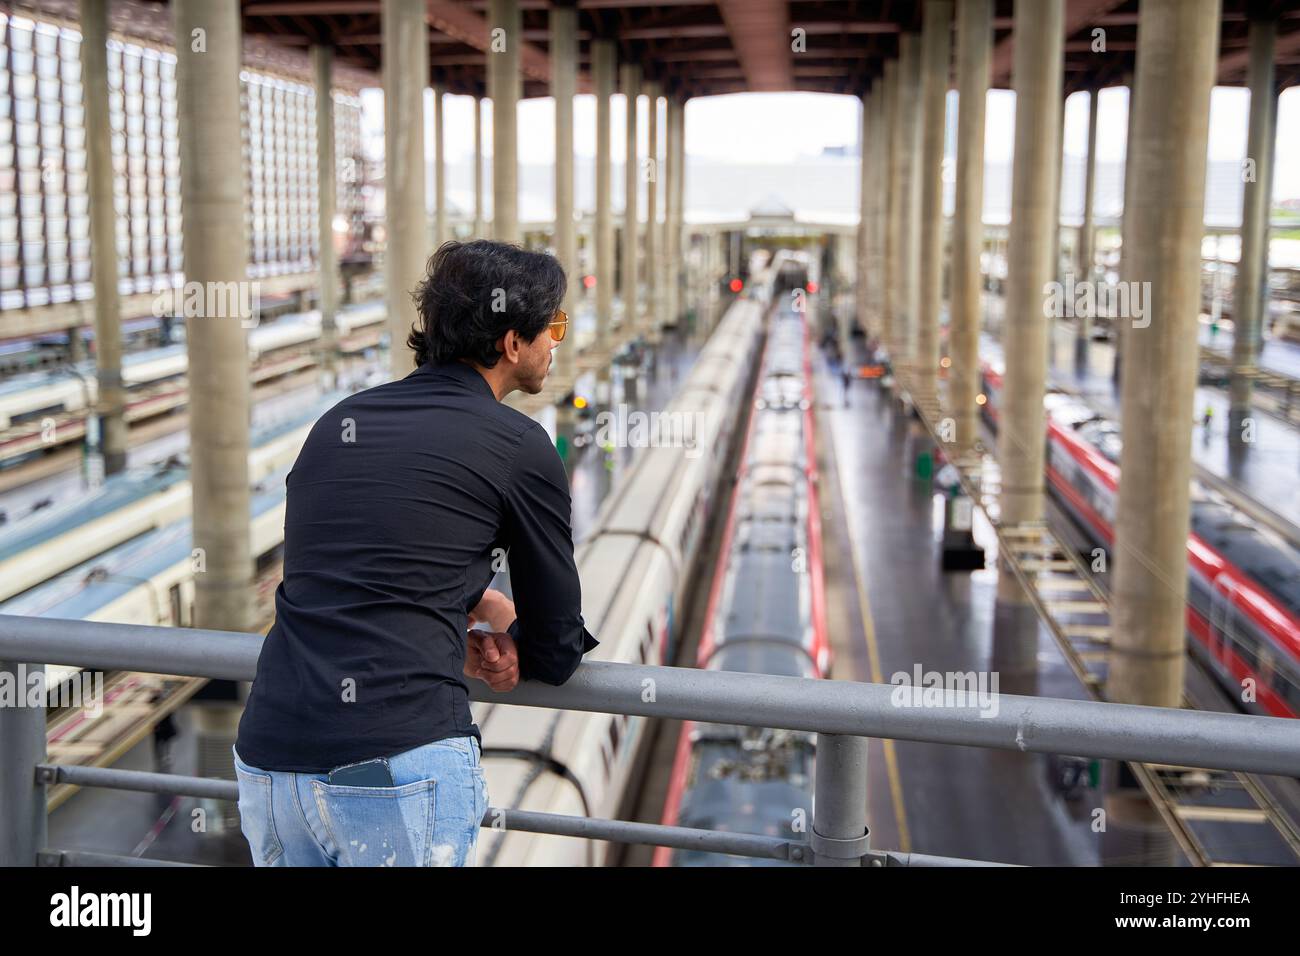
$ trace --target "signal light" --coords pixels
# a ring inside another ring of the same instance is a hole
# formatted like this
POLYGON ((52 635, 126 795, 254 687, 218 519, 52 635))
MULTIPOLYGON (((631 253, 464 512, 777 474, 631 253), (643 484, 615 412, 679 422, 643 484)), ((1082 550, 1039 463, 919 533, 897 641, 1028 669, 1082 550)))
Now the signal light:
POLYGON ((732 293, 739 293, 743 288, 743 281, 738 277, 732 279, 729 284, 729 288, 732 293))
POLYGON ((596 284, 596 276, 588 274, 582 278, 584 288, 589 289, 593 288, 596 284))
POLYGON ((819 289, 818 283, 814 281, 809 281, 806 285, 805 289, 810 294, 816 294, 819 289))
POLYGON ((587 399, 580 395, 576 395, 573 399, 573 406, 577 409, 581 410, 587 407, 588 403, 587 399))

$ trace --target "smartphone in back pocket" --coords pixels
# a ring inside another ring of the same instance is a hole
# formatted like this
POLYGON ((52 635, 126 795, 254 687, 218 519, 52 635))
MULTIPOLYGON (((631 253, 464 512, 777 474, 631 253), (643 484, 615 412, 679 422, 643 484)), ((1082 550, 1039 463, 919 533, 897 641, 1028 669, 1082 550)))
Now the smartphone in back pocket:
POLYGON ((394 784, 388 760, 383 758, 377 758, 338 767, 329 772, 328 784, 343 786, 392 788, 394 784))

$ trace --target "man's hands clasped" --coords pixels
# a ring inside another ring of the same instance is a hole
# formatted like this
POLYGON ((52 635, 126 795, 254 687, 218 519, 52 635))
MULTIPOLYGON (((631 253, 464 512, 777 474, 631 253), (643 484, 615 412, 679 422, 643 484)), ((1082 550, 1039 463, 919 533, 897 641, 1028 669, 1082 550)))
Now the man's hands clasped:
POLYGON ((470 626, 485 622, 491 630, 468 630, 467 635, 467 654, 463 671, 466 676, 482 680, 497 692, 509 692, 519 683, 519 664, 516 643, 506 631, 515 619, 514 602, 499 591, 487 590, 479 603, 469 614, 470 626))

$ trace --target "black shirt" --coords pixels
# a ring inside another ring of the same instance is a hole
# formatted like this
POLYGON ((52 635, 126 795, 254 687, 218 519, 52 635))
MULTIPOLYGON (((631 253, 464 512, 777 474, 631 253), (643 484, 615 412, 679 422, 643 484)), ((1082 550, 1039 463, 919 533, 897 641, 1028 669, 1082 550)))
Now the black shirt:
POLYGON ((561 685, 596 643, 584 626, 573 550, 569 486, 561 460, 544 428, 530 418, 498 402, 486 380, 471 366, 457 362, 422 366, 404 378, 351 395, 315 423, 287 479, 283 581, 275 592, 276 619, 262 646, 255 680, 239 726, 236 747, 242 761, 261 769, 321 773, 347 763, 388 756, 440 739, 479 733, 471 718, 464 667, 468 610, 476 606, 507 550, 518 619, 510 629, 518 645, 521 676, 561 685))

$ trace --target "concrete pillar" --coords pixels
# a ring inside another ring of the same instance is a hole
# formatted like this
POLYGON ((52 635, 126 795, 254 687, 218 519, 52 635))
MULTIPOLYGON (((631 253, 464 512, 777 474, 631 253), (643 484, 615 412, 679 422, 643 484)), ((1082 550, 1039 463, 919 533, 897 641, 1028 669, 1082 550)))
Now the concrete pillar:
POLYGON ((480 96, 474 96, 474 169, 473 173, 474 191, 474 217, 473 238, 480 238, 484 236, 483 172, 483 140, 482 117, 483 104, 480 96))
POLYGON ((1186 573, 1192 423, 1199 354, 1198 347, 1201 255, 1210 97, 1216 74, 1220 8, 1218 0, 1144 0, 1140 13, 1137 59, 1138 89, 1134 162, 1132 274, 1149 284, 1144 321, 1128 330, 1121 396, 1123 442, 1114 563, 1113 627, 1107 697, 1114 702, 1176 707, 1181 704, 1185 657, 1186 573))
MULTIPOLYGON (((107 72, 107 0, 80 0, 82 40, 80 47, 83 76, 84 115, 87 161, 97 381, 97 400, 94 412, 100 424, 100 446, 107 475, 125 469, 129 433, 125 417, 126 391, 122 379, 122 340, 116 240, 116 219, 107 72)), ((68 331, 76 362, 84 358, 85 348, 79 326, 68 331)))
MULTIPOLYGON (((856 232, 854 313, 858 327, 866 330, 869 324, 868 291, 874 280, 869 264, 869 232, 872 226, 871 183, 872 173, 870 154, 873 135, 871 120, 875 97, 878 91, 867 91, 862 94, 861 103, 859 185, 859 222, 856 232)), ((838 331, 842 355, 847 362, 849 357, 850 333, 847 315, 842 315, 838 331)))
POLYGON ((72 364, 78 364, 86 360, 88 356, 86 341, 80 324, 67 328, 69 360, 72 364))
POLYGON ((1078 247, 1078 280, 1091 281, 1095 265, 1095 228, 1094 211, 1096 187, 1096 152, 1100 89, 1093 89, 1089 94, 1088 142, 1085 163, 1085 193, 1081 232, 1078 247))
POLYGON ((1055 159, 1056 167, 1056 190, 1054 194, 1054 205, 1053 228, 1051 237, 1052 255, 1052 268, 1051 277, 1054 282, 1062 279, 1060 246, 1061 232, 1061 187, 1064 169, 1064 154, 1063 145, 1066 113, 1064 95, 1058 103, 1057 121, 1058 129, 1057 143, 1058 151, 1055 159))
POLYGON ((674 231, 674 208, 678 171, 676 151, 678 132, 675 126, 674 98, 665 88, 664 95, 664 160, 662 166, 662 177, 664 190, 662 236, 659 275, 657 281, 660 305, 659 323, 662 328, 676 324, 675 302, 676 298, 677 266, 673 235, 674 231))
POLYGON ((914 387, 918 398, 931 399, 935 397, 939 357, 939 334, 944 254, 943 163, 947 90, 950 70, 950 38, 953 8, 951 0, 925 0, 921 55, 922 87, 920 104, 922 112, 920 191, 921 196, 919 240, 916 357, 914 387))
POLYGON ((488 94, 493 106, 493 238, 508 242, 519 242, 521 237, 517 212, 518 172, 517 145, 517 107, 520 94, 520 48, 522 41, 522 27, 518 0, 489 0, 488 14, 490 30, 503 30, 499 44, 495 40, 487 53, 488 94))
MULTIPOLYGON (((1077 282, 1091 282, 1093 278, 1095 255, 1095 230, 1093 209, 1095 198, 1096 164, 1096 151, 1100 89, 1094 89, 1089 92, 1088 142, 1085 163, 1085 190, 1083 216, 1078 245, 1077 282)), ((1088 344, 1091 337, 1091 318, 1084 309, 1084 313, 1076 318, 1076 366, 1081 371, 1086 370, 1088 344)))
POLYGON ((620 65, 620 84, 626 99, 625 203, 620 290, 623 306, 623 318, 619 333, 624 337, 634 336, 639 330, 639 311, 637 302, 639 229, 638 198, 637 112, 641 72, 640 64, 629 63, 620 65))
POLYGON ((878 95, 874 96, 875 105, 872 184, 874 196, 872 203, 872 224, 874 236, 871 243, 872 255, 869 262, 871 289, 869 297, 873 330, 879 344, 887 349, 892 319, 887 305, 889 276, 888 272, 889 210, 891 191, 890 168, 891 150, 891 111, 893 107, 894 85, 887 63, 886 67, 877 83, 878 95))
POLYGON ((610 344, 615 284, 615 235, 612 211, 611 101, 614 91, 616 58, 613 41, 603 39, 591 41, 592 80, 596 101, 596 143, 595 254, 597 347, 603 349, 610 344))
POLYGON ((644 316, 644 326, 649 342, 659 341, 661 324, 660 278, 662 247, 661 242, 662 238, 658 215, 660 169, 659 152, 659 112, 658 103, 660 84, 656 81, 649 81, 644 84, 648 113, 648 161, 644 178, 647 184, 647 208, 645 238, 645 258, 646 306, 644 316))
POLYGON ((244 632, 251 624, 250 486, 248 473, 250 396, 245 328, 251 318, 242 303, 251 300, 252 287, 248 282, 239 69, 242 64, 241 14, 238 0, 175 0, 172 4, 176 42, 179 151, 181 168, 184 266, 187 288, 203 287, 205 300, 219 306, 214 313, 186 318, 188 364, 193 536, 196 592, 194 626, 244 632), (228 293, 224 307, 215 302, 219 290, 241 289, 241 305, 232 309, 228 293))
POLYGON ((954 420, 955 443, 962 448, 970 448, 980 436, 977 397, 979 390, 979 337, 982 315, 981 274, 983 188, 986 105, 991 63, 992 35, 992 0, 957 0, 957 78, 959 95, 954 216, 952 230, 952 271, 949 344, 951 363, 948 394, 949 408, 954 420))
POLYGON ((390 370, 394 378, 404 377, 414 366, 414 355, 405 342, 417 316, 411 293, 422 278, 431 249, 425 195, 424 115, 423 91, 428 72, 427 56, 428 44, 422 0, 385 0, 382 10, 383 32, 383 70, 385 121, 385 174, 387 243, 385 271, 390 342, 390 370))
POLYGON ((895 318, 899 354, 895 359, 895 365, 903 364, 903 374, 908 375, 916 357, 916 335, 918 296, 919 215, 920 183, 920 116, 915 104, 919 103, 921 95, 921 78, 920 35, 911 33, 901 35, 898 79, 899 121, 899 249, 898 253, 899 289, 895 318))
POLYGON ((664 287, 666 322, 676 327, 681 319, 683 199, 684 173, 684 102, 675 95, 666 98, 667 108, 667 155, 666 188, 667 192, 664 287))
POLYGON ((902 169, 901 112, 898 107, 898 60, 889 60, 884 65, 886 156, 884 208, 884 271, 883 276, 882 331, 885 347, 894 363, 900 361, 902 356, 897 316, 901 291, 899 276, 900 264, 902 169))
MULTIPOLYGON (((581 279, 578 268, 577 239, 574 215, 574 100, 577 78, 577 6, 556 5, 550 8, 551 91, 555 104, 555 210, 554 243, 557 256, 569 280, 563 306, 576 326, 576 307, 581 279)), ((552 375, 562 381, 572 378, 576 351, 575 336, 571 335, 554 352, 552 375)), ((571 410, 571 406, 566 400, 562 405, 571 410)))
MULTIPOLYGON (((1136 75, 1130 75, 1128 80, 1129 98, 1126 122, 1124 195, 1124 204, 1121 222, 1121 259, 1119 272, 1122 283, 1132 281, 1131 269, 1133 244, 1131 232, 1132 218, 1128 213, 1133 207, 1132 185, 1135 180, 1135 153, 1133 146, 1135 139, 1136 97, 1136 75)), ((1123 321, 1116 321, 1114 325, 1114 352, 1112 376, 1117 388, 1120 383, 1123 351, 1128 323, 1123 321)))
POLYGON ((1275 19, 1252 19, 1249 30, 1250 57, 1248 82, 1251 95, 1247 158, 1255 167, 1244 183, 1240 254, 1235 278, 1234 301, 1233 369, 1230 384, 1229 439, 1240 444, 1244 420, 1251 414, 1254 375, 1257 369, 1258 347, 1263 324, 1267 276, 1271 173, 1275 148, 1275 122, 1274 57, 1277 23, 1275 19))
POLYGON ((434 144, 434 224, 433 246, 435 249, 449 238, 446 211, 444 124, 444 104, 445 89, 442 84, 435 84, 432 89, 434 144))
POLYGON ((336 174, 332 82, 333 47, 315 44, 311 49, 316 95, 316 125, 318 204, 317 210, 319 289, 318 305, 321 315, 320 368, 328 387, 332 388, 337 376, 338 356, 337 314, 338 308, 338 266, 334 243, 333 221, 336 211, 336 174))
MULTIPOLYGON (((1063 0, 1039 0, 1015 4, 1013 80, 1016 102, 1011 223, 1009 233, 1007 295, 1002 340, 1005 362, 998 448, 1002 485, 1000 496, 1002 523, 1007 526, 1040 521, 1043 513, 1044 449, 1044 396, 1046 375, 1048 323, 1043 312, 1043 288, 1054 276, 1050 259, 1056 212, 1063 50, 1063 0)), ((1024 603, 1026 597, 1011 573, 1005 569, 999 576, 998 598, 1013 603, 1024 603)))
MULTIPOLYGON (((854 298, 862 296, 864 305, 863 330, 868 337, 880 335, 880 283, 883 274, 880 263, 880 229, 882 222, 879 185, 881 178, 882 135, 881 110, 884 98, 884 83, 879 77, 872 84, 868 97, 864 100, 863 139, 865 173, 862 184, 865 194, 865 213, 861 260, 854 263, 853 270, 858 291, 854 298)), ((849 274, 847 264, 857 257, 856 251, 850 254, 846 248, 841 256, 846 266, 840 270, 845 276, 849 274)), ((847 237, 841 237, 837 244, 847 247, 847 237)))

